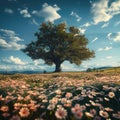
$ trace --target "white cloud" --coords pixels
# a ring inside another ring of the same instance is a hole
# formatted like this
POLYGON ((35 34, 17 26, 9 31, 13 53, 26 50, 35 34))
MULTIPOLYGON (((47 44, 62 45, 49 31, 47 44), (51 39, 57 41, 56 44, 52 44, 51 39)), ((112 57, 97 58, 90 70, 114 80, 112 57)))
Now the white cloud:
POLYGON ((120 32, 116 32, 118 33, 109 33, 107 36, 107 38, 110 40, 114 40, 112 41, 116 42, 120 41, 120 32))
POLYGON ((12 56, 8 57, 10 58, 6 58, 2 59, 3 62, 10 63, 18 65, 24 65, 28 63, 22 61, 20 58, 12 56))
POLYGON ((115 27, 116 26, 120 25, 120 21, 118 21, 115 23, 115 27))
POLYGON ((81 28, 79 28, 81 34, 84 34, 86 30, 87 29, 81 28))
POLYGON ((26 9, 20 10, 20 14, 24 16, 22 17, 29 18, 31 17, 31 15, 28 11, 27 7, 26 9))
POLYGON ((3 11, 10 14, 13 14, 15 12, 11 9, 7 8, 3 11))
POLYGON ((106 46, 104 49, 106 51, 110 50, 111 49, 113 48, 111 47, 106 46))
POLYGON ((82 27, 88 27, 92 25, 88 22, 84 24, 83 23, 82 27))
POLYGON ((39 25, 34 18, 33 20, 32 18, 32 24, 34 24, 38 26, 39 25))
POLYGON ((107 56, 106 59, 111 59, 113 57, 111 56, 107 56))
POLYGON ((99 48, 98 51, 103 51, 104 49, 103 48, 99 48))
POLYGON ((111 37, 112 33, 108 33, 107 38, 110 39, 111 39, 111 37))
POLYGON ((15 64, 23 65, 27 64, 20 59, 20 58, 12 56, 10 56, 9 59, 9 61, 15 64))
POLYGON ((102 0, 98 2, 94 2, 92 5, 92 9, 93 17, 94 24, 97 24, 101 22, 107 22, 116 15, 120 14, 120 0, 117 0, 113 2, 109 5, 110 0, 102 0))
POLYGON ((120 32, 116 33, 116 34, 113 38, 113 39, 115 42, 120 41, 120 32))
POLYGON ((75 65, 73 64, 71 64, 67 61, 65 61, 62 65, 61 63, 61 67, 62 71, 80 71, 80 68, 79 67, 75 67, 75 65), (69 65, 68 66, 68 64, 69 64, 69 65))
POLYGON ((15 32, 11 30, 4 29, 0 29, 0 31, 4 32, 7 36, 10 36, 15 35, 15 32))
POLYGON ((35 66, 46 63, 42 60, 40 59, 37 60, 35 60, 33 61, 35 66))
POLYGON ((105 23, 100 27, 103 28, 104 28, 108 26, 109 24, 109 22, 105 23))
POLYGON ((0 32, 2 36, 0 36, 0 41, 1 45, 0 43, 0 49, 13 50, 19 50, 25 47, 25 45, 20 44, 16 43, 19 41, 23 41, 23 39, 22 39, 16 35, 16 33, 14 31, 5 29, 0 29, 0 32))
POLYGON ((51 6, 46 3, 45 2, 42 6, 42 10, 38 11, 35 10, 31 13, 39 17, 43 17, 46 23, 48 21, 53 22, 58 19, 62 17, 56 12, 60 10, 60 9, 57 5, 51 6))
POLYGON ((108 51, 112 49, 111 45, 110 47, 108 46, 104 47, 106 48, 99 48, 98 51, 108 51))
POLYGON ((95 42, 98 38, 99 37, 95 37, 92 41, 93 42, 95 42))
POLYGON ((81 19, 81 17, 76 13, 72 11, 70 15, 75 17, 77 22, 79 22, 81 19))
POLYGON ((0 46, 5 47, 9 47, 9 45, 4 39, 0 39, 0 46))

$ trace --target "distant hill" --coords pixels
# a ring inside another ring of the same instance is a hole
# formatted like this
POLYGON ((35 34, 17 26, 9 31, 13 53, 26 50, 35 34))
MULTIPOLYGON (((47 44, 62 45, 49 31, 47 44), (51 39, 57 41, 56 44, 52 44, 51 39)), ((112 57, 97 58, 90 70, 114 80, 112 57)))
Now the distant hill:
POLYGON ((0 71, 0 74, 7 74, 5 75, 10 74, 34 74, 43 73, 43 71, 0 71))
POLYGON ((120 71, 120 66, 116 67, 108 66, 102 66, 104 67, 93 68, 89 68, 85 71, 88 72, 101 71, 107 71, 105 72, 114 71, 120 71))

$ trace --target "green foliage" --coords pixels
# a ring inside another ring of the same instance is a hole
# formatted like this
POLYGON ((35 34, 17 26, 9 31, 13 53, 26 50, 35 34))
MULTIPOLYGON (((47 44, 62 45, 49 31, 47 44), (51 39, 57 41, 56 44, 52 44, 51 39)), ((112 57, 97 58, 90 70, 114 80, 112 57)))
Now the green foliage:
POLYGON ((29 44, 28 44, 26 48, 22 50, 24 52, 33 59, 40 59, 40 58, 44 60, 46 64, 50 65, 55 64, 56 66, 56 70, 54 71, 58 72, 61 71, 60 67, 61 63, 62 63, 66 60, 70 61, 70 63, 75 63, 76 65, 80 65, 83 60, 87 60, 90 58, 94 57, 94 51, 90 51, 87 47, 88 41, 86 37, 80 33, 79 29, 72 26, 73 27, 67 27, 65 23, 61 23, 57 25, 55 25, 50 22, 46 23, 42 23, 40 27, 38 32, 35 33, 36 38, 37 36, 37 41, 32 42, 29 44))

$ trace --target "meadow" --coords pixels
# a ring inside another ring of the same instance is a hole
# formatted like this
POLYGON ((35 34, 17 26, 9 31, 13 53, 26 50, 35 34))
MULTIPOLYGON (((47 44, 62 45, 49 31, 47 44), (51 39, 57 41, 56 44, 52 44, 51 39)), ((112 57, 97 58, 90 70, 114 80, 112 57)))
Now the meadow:
POLYGON ((0 74, 0 120, 61 120, 59 119, 66 120, 120 120, 120 71, 116 69, 110 69, 105 71, 99 72, 65 72, 57 73, 35 74, 24 74, 4 75, 0 74))

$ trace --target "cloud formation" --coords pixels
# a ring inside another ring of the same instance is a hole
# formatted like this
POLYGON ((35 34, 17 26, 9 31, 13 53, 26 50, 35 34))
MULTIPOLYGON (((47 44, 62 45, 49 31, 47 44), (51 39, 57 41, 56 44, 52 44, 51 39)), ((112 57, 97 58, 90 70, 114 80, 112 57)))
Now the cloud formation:
POLYGON ((0 29, 0 32, 2 36, 0 36, 0 41, 1 45, 0 43, 0 49, 13 50, 19 50, 25 47, 25 45, 19 44, 16 42, 23 41, 23 39, 22 39, 16 35, 16 33, 14 31, 5 29, 0 29))
POLYGON ((120 32, 116 32, 118 33, 108 33, 107 38, 110 40, 114 40, 112 41, 116 42, 120 41, 120 32))
POLYGON ((108 46, 104 47, 106 48, 99 48, 98 51, 108 51, 112 49, 111 45, 110 47, 108 46))
POLYGON ((81 18, 78 14, 73 11, 72 11, 70 15, 76 18, 76 20, 78 23, 81 19, 81 18))
POLYGON ((33 24, 37 26, 39 25, 37 21, 36 23, 36 20, 33 18, 31 22, 33 24))
POLYGON ((45 2, 42 6, 42 9, 39 11, 34 10, 32 13, 33 14, 39 17, 43 17, 46 23, 48 21, 53 22, 58 19, 62 17, 57 13, 60 9, 57 5, 51 6, 46 3, 45 2))
POLYGON ((115 27, 116 26, 120 25, 120 21, 118 21, 115 23, 115 27))
POLYGON ((3 11, 9 14, 13 14, 15 12, 11 9, 7 8, 3 11))
POLYGON ((97 24, 101 22, 107 22, 116 15, 120 14, 120 0, 117 0, 113 2, 110 4, 110 0, 101 0, 98 2, 94 2, 92 5, 92 10, 91 10, 93 14, 93 18, 94 24, 97 24))
POLYGON ((27 64, 20 59, 20 58, 12 56, 10 56, 8 60, 10 60, 8 61, 14 64, 24 65, 27 64))
POLYGON ((99 37, 95 37, 92 41, 92 43, 96 41, 98 38, 99 37))
POLYGON ((84 34, 86 30, 87 29, 81 28, 79 28, 81 34, 84 34))
POLYGON ((113 57, 111 56, 107 56, 106 59, 111 59, 113 57))
POLYGON ((105 23, 100 27, 103 28, 108 27, 109 23, 109 22, 105 23))
POLYGON ((27 7, 26 9, 20 10, 20 14, 24 16, 22 17, 29 18, 31 17, 31 15, 28 11, 27 7))
POLYGON ((86 23, 81 26, 84 27, 88 27, 92 25, 88 22, 86 22, 86 23))

